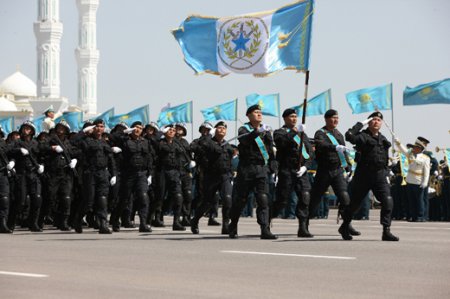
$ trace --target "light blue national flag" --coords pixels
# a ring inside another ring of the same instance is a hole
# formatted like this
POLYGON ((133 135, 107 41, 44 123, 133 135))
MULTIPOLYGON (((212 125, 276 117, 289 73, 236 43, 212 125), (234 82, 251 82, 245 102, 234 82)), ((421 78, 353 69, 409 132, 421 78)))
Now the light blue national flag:
POLYGON ((129 112, 124 114, 116 115, 110 117, 108 121, 108 125, 111 129, 112 128, 117 124, 121 122, 123 122, 130 126, 136 121, 141 121, 144 125, 149 123, 149 105, 145 105, 145 106, 140 107, 129 112))
POLYGON ((254 93, 255 94, 251 94, 246 97, 246 102, 247 108, 253 105, 257 104, 261 107, 261 111, 263 115, 275 116, 279 116, 280 113, 279 94, 275 94, 261 95, 254 93))
POLYGON ((407 87, 406 88, 403 93, 403 105, 414 105, 437 104, 450 104, 450 78, 442 80, 424 84, 417 86, 413 88, 407 87))
POLYGON ((39 134, 42 130, 42 124, 45 118, 45 115, 41 115, 41 116, 34 118, 33 118, 32 122, 33 122, 36 128, 36 134, 39 134))
POLYGON ((14 116, 9 116, 11 117, 1 118, 0 121, 0 127, 5 135, 6 135, 14 131, 14 116))
MULTIPOLYGON (((309 100, 308 101, 306 109, 306 116, 311 116, 322 115, 328 110, 331 108, 331 89, 328 89, 328 90, 314 97, 309 100)), ((303 104, 294 107, 291 109, 295 109, 298 116, 300 118, 303 114, 303 104)))
POLYGON ((109 124, 109 119, 114 116, 115 112, 115 110, 114 108, 110 108, 110 109, 106 111, 101 114, 100 114, 94 119, 101 119, 107 124, 109 124))
POLYGON ((71 129, 71 131, 78 131, 82 129, 83 123, 83 112, 64 112, 62 116, 61 116, 54 120, 55 124, 57 124, 63 119, 68 123, 71 129))
POLYGON ((236 121, 237 119, 237 99, 232 101, 222 104, 209 108, 202 110, 201 111, 203 115, 205 121, 212 121, 225 120, 236 121))
POLYGON ((253 74, 257 76, 265 76, 271 73, 287 69, 291 69, 299 71, 305 71, 309 69, 309 64, 312 18, 314 6, 314 0, 306 0, 297 2, 269 12, 262 12, 239 16, 220 18, 212 17, 190 16, 181 23, 180 27, 172 31, 182 50, 186 62, 197 74, 205 72, 223 76, 232 73, 240 73, 253 74))
POLYGON ((178 122, 187 123, 192 123, 192 101, 177 106, 171 107, 168 108, 160 112, 160 114, 157 122, 160 127, 166 125, 178 122))
POLYGON ((346 94, 346 99, 348 103, 354 114, 358 114, 366 112, 370 112, 378 110, 392 110, 392 83, 385 85, 357 90, 346 94))

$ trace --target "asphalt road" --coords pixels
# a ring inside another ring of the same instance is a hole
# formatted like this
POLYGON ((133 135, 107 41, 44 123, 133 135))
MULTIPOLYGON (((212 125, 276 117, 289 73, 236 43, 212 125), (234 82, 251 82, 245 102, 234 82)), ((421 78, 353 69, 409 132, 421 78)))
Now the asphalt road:
MULTIPOLYGON (((239 239, 233 240, 220 234, 220 227, 207 226, 205 218, 200 224, 200 235, 192 235, 189 230, 185 232, 172 232, 170 228, 155 229, 151 234, 140 233, 135 229, 127 229, 111 235, 100 235, 89 228, 82 234, 60 232, 56 230, 47 230, 42 233, 33 233, 23 230, 16 230, 13 235, 0 235, 0 298, 276 298, 450 298, 450 222, 411 223, 394 221, 391 231, 400 237, 400 242, 381 242, 381 228, 376 217, 372 216, 370 221, 354 221, 354 227, 363 233, 352 241, 343 241, 338 234, 335 217, 325 220, 311 220, 310 231, 316 236, 312 239, 301 239, 296 236, 297 224, 295 220, 275 219, 272 231, 280 237, 274 241, 260 240, 256 218, 242 218, 239 227, 239 239)), ((170 218, 166 216, 166 223, 170 223, 170 218)))

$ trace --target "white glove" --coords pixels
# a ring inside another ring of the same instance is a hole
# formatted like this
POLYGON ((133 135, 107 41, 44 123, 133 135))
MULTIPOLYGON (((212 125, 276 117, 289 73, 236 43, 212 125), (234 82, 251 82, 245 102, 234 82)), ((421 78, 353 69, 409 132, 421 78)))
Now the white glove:
POLYGON ((390 183, 390 179, 387 175, 386 177, 386 180, 389 185, 390 183))
POLYGON ((59 153, 63 152, 63 148, 61 146, 57 145, 56 145, 54 149, 57 153, 59 153))
POLYGON ((152 176, 150 176, 152 175, 148 176, 147 181, 148 185, 151 185, 152 181, 152 176))
POLYGON ((352 181, 353 177, 354 176, 348 175, 347 178, 347 182, 350 183, 352 181))
POLYGON ((442 175, 438 175, 437 179, 439 180, 443 180, 443 176, 442 175))
POLYGON ((113 186, 116 184, 116 176, 113 176, 110 180, 110 185, 113 186))
POLYGON ((170 127, 166 127, 162 129, 162 133, 165 134, 170 130, 170 127))
POLYGON ((86 133, 92 130, 97 126, 95 125, 91 125, 93 126, 89 126, 83 129, 83 132, 86 133))
POLYGON ((38 169, 37 170, 38 174, 42 174, 44 171, 44 165, 39 165, 38 169))
POLYGON ((393 166, 397 165, 399 161, 399 157, 397 156, 393 156, 395 157, 392 157, 391 161, 391 165, 393 166))
POLYGON ((122 152, 122 149, 118 147, 113 147, 111 148, 113 152, 114 153, 116 154, 122 152))
POLYGON ((216 129, 214 128, 212 129, 210 129, 209 133, 213 138, 215 135, 216 129))
POLYGON ((363 125, 364 126, 368 124, 373 118, 369 118, 361 122, 363 125))
POLYGON ((274 184, 277 185, 278 181, 278 176, 274 173, 272 174, 271 175, 271 179, 274 184))
POLYGON ((302 124, 300 123, 297 127, 297 131, 300 132, 304 132, 306 129, 306 124, 302 124))
POLYGON ((306 173, 307 169, 305 166, 302 166, 297 172, 297 177, 301 177, 302 176, 306 173))
POLYGON ((389 177, 390 175, 391 177, 395 175, 394 174, 391 170, 389 173, 389 177))
POLYGON ((189 168, 191 169, 195 167, 196 166, 196 162, 192 160, 191 160, 189 164, 189 168))
POLYGON ((131 134, 135 129, 135 127, 131 128, 129 128, 124 130, 123 132, 126 134, 131 134))
POLYGON ((29 151, 28 150, 24 148, 20 148, 20 150, 23 156, 29 155, 29 151))
POLYGON ((205 124, 205 128, 211 130, 215 129, 209 124, 205 124))
POLYGON ((257 130, 261 133, 266 131, 270 131, 271 129, 272 128, 268 125, 264 124, 262 124, 260 128, 257 130))
POLYGON ((398 138, 394 138, 394 142, 397 144, 401 144, 401 142, 398 138))
POLYGON ((336 151, 342 153, 344 153, 346 151, 346 147, 342 145, 336 145, 336 151))
POLYGON ((434 175, 436 178, 439 174, 437 170, 434 171, 434 175))
POLYGON ((428 185, 427 183, 421 183, 420 187, 421 189, 425 189, 428 185))
POLYGON ((76 167, 77 163, 77 159, 72 159, 69 165, 70 168, 73 169, 76 167))
POLYGON ((9 161, 9 162, 6 167, 7 167, 7 170, 9 170, 13 169, 15 165, 15 161, 9 161))

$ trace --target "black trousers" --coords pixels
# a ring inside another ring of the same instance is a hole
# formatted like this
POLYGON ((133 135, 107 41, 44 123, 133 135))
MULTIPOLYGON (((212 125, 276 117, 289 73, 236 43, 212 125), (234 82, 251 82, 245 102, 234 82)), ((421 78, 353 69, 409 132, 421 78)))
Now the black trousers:
POLYGON ((307 218, 309 214, 310 194, 311 186, 307 173, 300 177, 297 177, 297 170, 288 168, 281 168, 278 173, 278 182, 276 188, 276 199, 274 203, 273 208, 272 216, 277 217, 281 211, 286 207, 291 197, 292 192, 295 192, 298 198, 298 202, 296 208, 296 215, 299 219, 302 218, 307 218))
POLYGON ((94 170, 89 169, 84 171, 83 175, 83 179, 84 193, 83 202, 80 206, 81 210, 79 214, 80 220, 86 214, 94 211, 99 220, 107 220, 107 200, 109 192, 109 179, 110 175, 108 170, 106 169, 94 170))
POLYGON ((347 182, 344 176, 344 170, 340 168, 332 170, 320 168, 318 168, 314 181, 311 192, 311 199, 309 209, 309 214, 311 215, 315 214, 316 211, 324 194, 327 190, 330 184, 333 190, 339 201, 340 211, 342 211, 350 202, 350 198, 348 194, 347 187, 347 182))
POLYGON ((162 209, 164 199, 167 198, 166 201, 169 201, 168 207, 173 209, 174 217, 177 217, 181 215, 182 203, 183 200, 181 188, 180 171, 175 169, 164 169, 157 172, 157 186, 158 194, 155 200, 155 210, 158 214, 162 209))
POLYGON ((181 186, 183 198, 182 209, 182 213, 183 217, 190 218, 191 213, 191 209, 193 197, 192 192, 192 174, 188 171, 184 170, 180 172, 181 186))
POLYGON ((53 213, 58 212, 64 216, 69 216, 70 212, 72 190, 73 184, 73 175, 70 169, 64 169, 64 170, 49 173, 47 181, 47 196, 43 200, 43 204, 41 214, 41 218, 47 216, 51 216, 53 213))
POLYGON ((232 173, 220 174, 215 174, 211 173, 204 176, 205 196, 201 206, 197 209, 196 214, 194 219, 198 221, 207 211, 210 211, 211 207, 217 205, 217 199, 216 192, 219 192, 220 197, 222 200, 222 212, 223 222, 226 223, 230 218, 230 210, 232 202, 232 193, 233 187, 231 183, 232 179, 232 173))
POLYGON ((375 170, 357 167, 351 186, 351 198, 350 205, 345 210, 343 214, 343 218, 345 222, 351 222, 353 215, 360 207, 362 201, 371 189, 377 200, 381 202, 380 223, 385 227, 390 227, 391 223, 391 218, 393 206, 393 200, 390 193, 390 186, 387 180, 387 170, 383 169, 375 170))
POLYGON ((8 219, 9 209, 10 200, 9 196, 10 194, 9 181, 5 171, 1 171, 3 172, 0 172, 0 219, 8 219))

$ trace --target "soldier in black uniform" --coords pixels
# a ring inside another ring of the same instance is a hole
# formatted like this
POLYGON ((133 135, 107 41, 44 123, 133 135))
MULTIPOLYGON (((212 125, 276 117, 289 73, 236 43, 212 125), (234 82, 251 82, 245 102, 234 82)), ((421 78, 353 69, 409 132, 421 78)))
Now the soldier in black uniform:
POLYGON ((182 220, 181 224, 185 226, 190 226, 192 197, 192 171, 196 164, 192 157, 190 146, 188 141, 184 138, 187 134, 186 124, 182 123, 176 123, 175 127, 176 131, 176 135, 175 142, 178 142, 183 151, 182 155, 180 157, 182 166, 180 170, 180 175, 182 192, 183 196, 182 213, 182 220))
POLYGON ((8 158, 8 155, 10 150, 7 145, 4 139, 4 134, 0 125, 0 233, 12 233, 12 232, 7 225, 7 221, 8 217, 10 202, 10 192, 8 176, 11 176, 14 171, 15 161, 8 158))
POLYGON ((293 191, 295 191, 298 198, 296 210, 296 215, 299 221, 298 237, 312 237, 308 230, 307 225, 309 213, 308 208, 309 208, 311 184, 306 170, 311 166, 311 161, 312 148, 309 142, 309 139, 305 133, 303 135, 303 143, 302 150, 300 153, 301 132, 304 131, 304 125, 300 124, 297 127, 297 115, 295 109, 286 109, 283 114, 285 125, 281 128, 274 131, 274 140, 277 151, 276 157, 278 162, 278 182, 276 188, 276 200, 274 203, 272 216, 275 217, 286 207, 291 197, 293 191))
MULTIPOLYGON (((347 182, 345 176, 346 167, 350 173, 350 168, 346 151, 344 136, 338 131, 337 126, 339 122, 339 116, 337 110, 329 109, 324 115, 326 125, 317 131, 314 138, 316 146, 315 152, 317 164, 317 170, 311 192, 311 198, 309 214, 313 215, 318 207, 322 197, 331 184, 333 190, 339 201, 339 209, 338 213, 342 214, 344 208, 350 204, 350 198, 347 189, 347 182)), ((353 229, 349 224, 349 230, 352 235, 359 235, 360 233, 353 229)))
POLYGON ((182 166, 180 162, 184 150, 179 143, 174 140, 176 132, 174 125, 168 125, 161 130, 165 137, 160 140, 157 150, 158 159, 157 174, 156 180, 158 193, 156 199, 156 210, 160 210, 162 206, 162 202, 167 195, 169 201, 173 202, 173 224, 172 229, 176 231, 183 231, 187 229, 180 223, 180 219, 183 199, 181 188, 180 169, 182 166))
POLYGON ((209 163, 208 167, 204 169, 204 175, 205 199, 200 207, 196 211, 195 216, 191 222, 191 231, 195 234, 199 233, 198 225, 199 219, 203 216, 205 212, 209 211, 211 206, 217 204, 215 201, 215 195, 218 190, 222 201, 222 234, 229 234, 229 227, 230 211, 232 200, 232 179, 231 162, 233 154, 233 148, 228 142, 224 140, 227 130, 227 126, 225 122, 221 121, 215 125, 215 129, 210 131, 211 135, 202 136, 199 141, 199 145, 202 147, 207 159, 209 163))
POLYGON ((237 226, 242 210, 247 202, 250 191, 254 190, 256 199, 258 206, 256 211, 257 215, 257 221, 261 229, 261 239, 276 239, 277 237, 270 232, 269 200, 268 196, 269 188, 269 175, 274 176, 277 171, 277 166, 273 151, 273 141, 269 126, 262 123, 262 115, 261 108, 257 105, 253 105, 248 108, 246 114, 250 121, 238 129, 239 137, 239 149, 240 157, 236 181, 236 195, 233 202, 231 212, 231 222, 229 228, 229 238, 238 238, 237 226))
POLYGON ((393 235, 390 231, 393 202, 390 192, 390 187, 387 180, 389 151, 391 144, 380 131, 382 123, 383 115, 379 112, 373 112, 367 120, 358 123, 346 132, 346 140, 355 145, 357 150, 360 154, 351 189, 351 204, 345 208, 343 215, 343 223, 339 230, 344 240, 351 240, 352 236, 349 230, 349 225, 352 219, 353 215, 359 208, 363 199, 370 189, 381 204, 380 222, 383 226, 382 241, 397 241, 400 239, 393 235), (368 123, 368 128, 362 131, 360 130, 368 123))
POLYGON ((28 219, 28 225, 30 230, 34 232, 42 232, 41 228, 38 224, 38 220, 42 202, 41 193, 41 183, 38 176, 44 172, 44 166, 38 163, 40 152, 39 146, 37 141, 33 139, 35 132, 35 125, 30 121, 25 121, 21 126, 19 130, 20 135, 20 139, 13 143, 11 153, 16 162, 17 184, 17 195, 12 205, 12 208, 10 216, 8 220, 10 229, 14 230, 16 218, 17 215, 22 212, 27 195, 29 195, 30 201, 30 213, 28 219))
POLYGON ((46 216, 50 216, 55 210, 55 204, 58 208, 58 211, 61 216, 58 223, 60 230, 65 231, 71 230, 68 224, 68 220, 70 213, 71 199, 74 176, 74 172, 77 162, 76 156, 81 153, 69 142, 68 137, 70 130, 70 126, 65 120, 61 120, 55 127, 55 132, 50 136, 49 140, 42 145, 42 151, 47 157, 47 169, 48 177, 47 181, 48 187, 48 197, 44 200, 43 209, 40 216, 41 224, 46 216))
POLYGON ((132 124, 130 128, 123 131, 128 135, 112 134, 111 137, 116 145, 122 149, 123 159, 127 162, 122 164, 122 180, 121 189, 119 195, 119 204, 117 208, 113 213, 111 217, 113 228, 116 232, 120 230, 119 217, 124 209, 128 206, 131 195, 134 194, 134 198, 138 207, 140 223, 139 232, 150 232, 152 231, 149 225, 147 225, 148 212, 149 208, 148 187, 151 183, 152 177, 152 164, 151 145, 149 141, 141 136, 144 128, 142 122, 137 121, 132 124))
POLYGON ((112 149, 102 137, 106 125, 102 119, 96 119, 91 126, 86 127, 82 132, 78 138, 81 138, 80 146, 83 152, 86 165, 83 171, 83 184, 85 189, 84 202, 74 218, 74 227, 77 233, 82 233, 82 220, 85 215, 90 212, 94 212, 94 207, 97 219, 99 223, 99 234, 111 234, 111 230, 107 226, 107 210, 109 187, 115 185, 116 181, 116 168, 114 159, 112 149))

